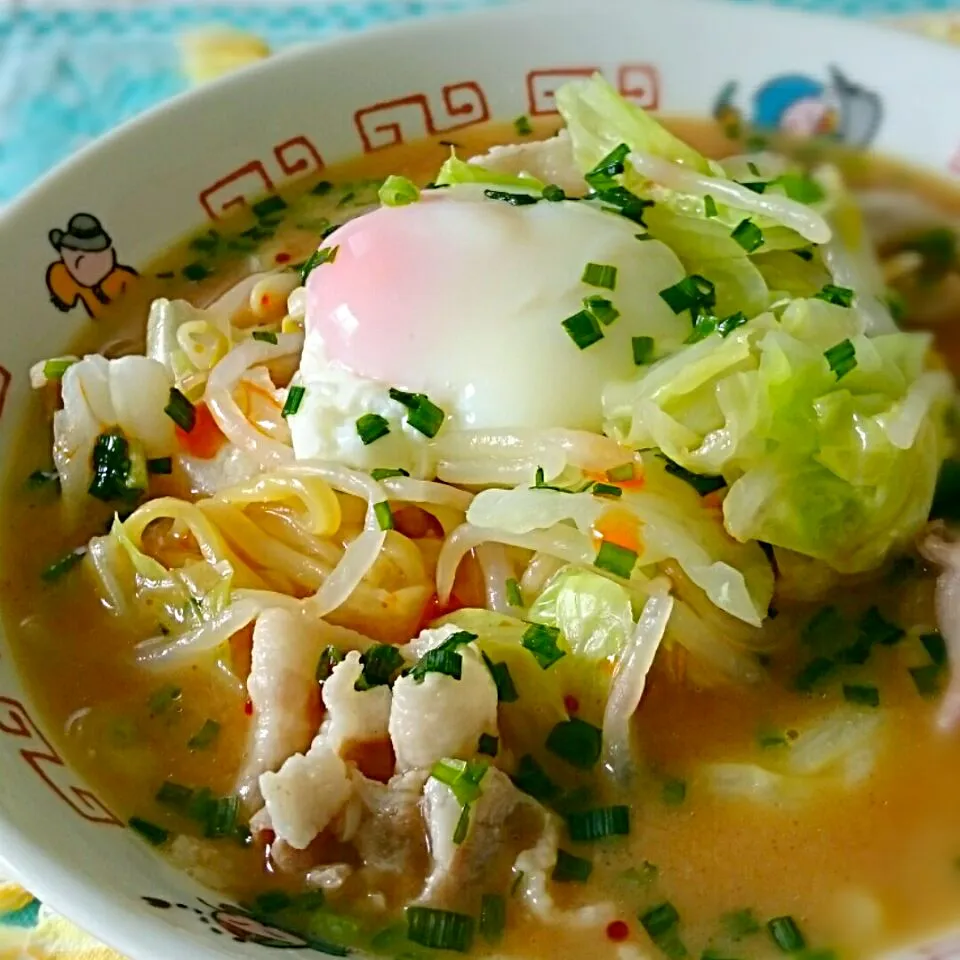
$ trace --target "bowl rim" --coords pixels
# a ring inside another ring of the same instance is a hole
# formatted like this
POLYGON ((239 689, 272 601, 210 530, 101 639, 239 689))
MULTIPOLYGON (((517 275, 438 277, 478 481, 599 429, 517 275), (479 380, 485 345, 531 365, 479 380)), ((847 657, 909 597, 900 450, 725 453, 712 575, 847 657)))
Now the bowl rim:
MULTIPOLYGON (((362 56, 366 48, 388 41, 395 45, 432 36, 441 40, 453 29, 465 31, 536 23, 536 18, 549 15, 550 20, 575 20, 591 8, 590 0, 489 0, 480 9, 430 11, 424 16, 292 45, 261 61, 192 89, 184 90, 107 132, 57 164, 0 211, 0 236, 23 216, 29 216, 31 206, 76 166, 91 160, 106 159, 117 143, 133 140, 159 119, 175 115, 187 108, 215 104, 228 90, 254 84, 264 75, 333 49, 362 56)), ((66 866, 39 843, 10 823, 0 810, 0 864, 11 878, 15 879, 43 903, 105 945, 134 960, 156 957, 158 943, 166 957, 178 946, 208 958, 236 956, 213 943, 200 945, 195 934, 164 923, 159 915, 132 911, 126 903, 87 883, 80 872, 66 866)), ((960 51, 946 41, 900 28, 891 19, 867 20, 770 5, 712 0, 675 0, 696 17, 701 10, 729 18, 763 18, 787 30, 793 25, 838 30, 863 43, 885 42, 928 55, 960 57, 960 51)), ((639 19, 646 10, 655 14, 662 0, 608 0, 608 14, 639 19)))

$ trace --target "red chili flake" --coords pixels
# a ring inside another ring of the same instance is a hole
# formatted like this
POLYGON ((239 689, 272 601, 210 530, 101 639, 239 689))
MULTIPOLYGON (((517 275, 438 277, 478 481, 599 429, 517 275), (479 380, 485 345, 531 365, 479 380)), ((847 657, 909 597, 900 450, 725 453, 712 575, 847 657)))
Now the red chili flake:
POLYGON ((578 699, 571 695, 564 696, 564 706, 568 714, 574 714, 578 712, 580 707, 578 699))
POLYGON ((626 940, 630 937, 630 929, 628 924, 621 920, 616 920, 609 924, 606 931, 608 939, 614 942, 622 942, 626 940))
POLYGON ((275 258, 275 262, 279 264, 283 264, 289 262, 291 259, 291 255, 285 252, 281 252, 276 254, 275 258))
POLYGON ((261 297, 261 306, 266 307, 270 305, 270 299, 269 295, 265 294, 261 297))
POLYGON ((253 706, 252 701, 248 699, 245 703, 244 707, 244 711, 247 716, 253 716, 253 706))

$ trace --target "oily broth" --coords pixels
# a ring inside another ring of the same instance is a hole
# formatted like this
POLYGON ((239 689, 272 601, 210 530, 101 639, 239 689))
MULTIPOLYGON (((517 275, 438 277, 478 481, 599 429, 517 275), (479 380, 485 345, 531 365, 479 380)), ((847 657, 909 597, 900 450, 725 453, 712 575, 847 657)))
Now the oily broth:
MULTIPOLYGON (((683 681, 683 663, 666 656, 659 661, 636 719, 645 772, 632 795, 633 827, 629 844, 596 846, 588 898, 614 900, 635 941, 645 942, 636 914, 668 899, 680 912, 682 937, 692 955, 712 946, 720 955, 752 958, 772 953, 766 932, 734 944, 721 935, 720 915, 750 907, 760 919, 793 914, 812 946, 838 948, 847 956, 864 955, 948 925, 960 914, 960 875, 953 862, 960 853, 960 738, 933 733, 935 705, 920 698, 907 670, 927 662, 916 635, 932 627, 932 578, 922 572, 913 578, 895 577, 870 588, 847 589, 840 603, 854 620, 879 597, 886 617, 917 629, 902 644, 877 651, 867 665, 843 675, 844 682, 871 682, 881 690, 885 748, 873 776, 845 792, 832 789, 804 804, 776 808, 712 798, 696 771, 704 762, 770 762, 757 740, 760 728, 803 729, 843 703, 835 680, 814 696, 792 692, 792 679, 804 662, 793 642, 812 608, 785 609, 766 629, 781 642, 771 662, 771 680, 753 688, 696 687, 683 681), (687 798, 678 805, 665 801, 665 784, 683 779, 687 798)), ((0 512, 0 588, 6 631, 33 699, 67 758, 123 818, 136 814, 176 830, 183 826, 153 800, 165 778, 229 794, 245 746, 246 710, 237 688, 197 667, 158 677, 134 666, 131 651, 138 639, 107 613, 83 568, 49 585, 39 575, 55 559, 104 529, 112 511, 94 502, 85 527, 68 542, 59 528, 56 495, 23 487, 26 473, 49 462, 49 411, 38 402, 28 411, 3 492, 10 509, 0 512), (213 748, 191 750, 187 744, 209 717, 222 725, 213 748)), ((82 332, 71 351, 121 353, 142 350, 148 304, 156 297, 183 297, 203 306, 252 271, 307 258, 326 223, 376 199, 370 181, 397 172, 423 183, 433 176, 449 149, 437 139, 381 151, 322 172, 335 189, 316 194, 318 178, 289 184, 280 191, 288 206, 274 236, 259 238, 249 210, 222 223, 214 254, 186 241, 153 262, 125 301, 82 332), (200 261, 212 271, 198 282, 184 279, 183 269, 200 261)), ((564 958, 607 955, 596 934, 519 922, 519 911, 512 911, 503 953, 564 958)), ((882 161, 838 157, 853 184, 909 187, 952 214, 960 214, 960 196, 941 183, 882 161)), ((264 872, 261 851, 221 843, 221 886, 242 899, 285 882, 264 872)), ((705 153, 724 155, 738 150, 713 123, 676 119, 669 126, 705 153)), ((452 134, 464 157, 517 138, 511 126, 491 124, 452 134)), ((960 340, 940 326, 938 344, 955 371, 960 369, 960 340)), ((561 907, 584 901, 583 889, 570 883, 557 891, 561 907)), ((176 493, 174 480, 152 480, 151 494, 176 493)), ((540 124, 537 135, 551 134, 556 124, 540 124)))

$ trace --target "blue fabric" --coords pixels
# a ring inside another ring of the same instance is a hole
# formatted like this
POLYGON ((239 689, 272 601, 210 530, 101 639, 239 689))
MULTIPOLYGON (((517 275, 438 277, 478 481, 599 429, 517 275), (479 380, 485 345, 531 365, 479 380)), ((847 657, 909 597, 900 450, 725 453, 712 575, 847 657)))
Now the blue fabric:
MULTIPOLYGON (((258 34, 275 50, 296 42, 436 12, 494 3, 499 0, 366 0, 328 3, 267 2, 251 4, 169 3, 141 0, 129 7, 98 7, 95 0, 84 9, 31 9, 20 4, 0 13, 0 202, 8 200, 56 163, 95 137, 184 88, 176 39, 184 30, 219 23, 258 34)), ((783 5, 850 15, 877 16, 960 9, 960 0, 779 0, 783 5)))

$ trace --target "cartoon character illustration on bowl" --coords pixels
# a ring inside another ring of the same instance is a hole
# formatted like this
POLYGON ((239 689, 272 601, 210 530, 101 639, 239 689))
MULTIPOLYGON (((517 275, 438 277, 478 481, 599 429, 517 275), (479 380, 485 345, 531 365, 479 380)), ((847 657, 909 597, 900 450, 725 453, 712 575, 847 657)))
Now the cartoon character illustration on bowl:
POLYGON ((51 301, 61 312, 68 312, 81 303, 90 319, 98 319, 109 305, 122 296, 139 273, 133 268, 119 263, 112 240, 96 216, 86 213, 77 213, 70 218, 66 230, 51 229, 49 239, 60 258, 49 265, 46 276, 46 284, 51 296, 51 301))
POLYGON ((769 79, 754 92, 751 113, 747 117, 736 102, 739 86, 737 81, 730 81, 721 91, 714 105, 714 117, 732 134, 746 126, 758 130, 782 132, 794 137, 826 137, 852 147, 866 147, 872 142, 879 128, 883 114, 882 101, 877 94, 848 79, 837 67, 831 66, 827 82, 802 74, 784 74, 769 79))

